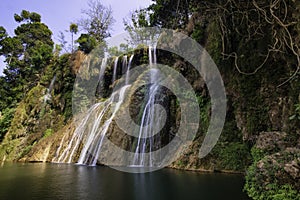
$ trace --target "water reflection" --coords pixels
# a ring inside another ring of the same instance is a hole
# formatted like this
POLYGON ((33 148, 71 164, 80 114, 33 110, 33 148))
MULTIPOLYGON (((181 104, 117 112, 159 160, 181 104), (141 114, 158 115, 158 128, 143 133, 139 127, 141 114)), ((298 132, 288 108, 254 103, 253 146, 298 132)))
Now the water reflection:
POLYGON ((86 199, 91 200, 95 199, 106 200, 147 200, 184 199, 191 200, 195 199, 212 200, 218 199, 239 200, 248 199, 242 191, 243 183, 242 177, 238 175, 210 174, 205 174, 166 169, 161 170, 149 173, 134 174, 117 171, 107 167, 90 167, 78 165, 62 164, 49 164, 43 163, 29 164, 21 164, 5 164, 0 170, 0 199, 6 200, 21 199, 72 199, 76 200, 86 199))

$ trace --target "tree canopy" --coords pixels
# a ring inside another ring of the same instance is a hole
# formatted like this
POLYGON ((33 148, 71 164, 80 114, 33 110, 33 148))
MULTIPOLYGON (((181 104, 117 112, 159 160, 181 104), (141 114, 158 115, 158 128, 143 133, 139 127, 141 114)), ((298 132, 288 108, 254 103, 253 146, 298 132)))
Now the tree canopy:
POLYGON ((112 12, 112 8, 110 7, 106 7, 98 0, 89 0, 88 3, 88 9, 82 11, 82 12, 85 16, 86 17, 81 18, 78 23, 81 28, 94 38, 95 38, 97 42, 102 42, 105 38, 109 37, 111 33, 110 33, 112 26, 115 21, 113 18, 112 12))
MULTIPOLYGON (((52 53, 53 49, 52 33, 46 25, 41 22, 41 16, 36 13, 23 10, 20 15, 14 14, 15 21, 20 24, 14 31, 16 35, 12 37, 7 34, 5 28, 0 26, 0 55, 5 56, 6 68, 4 71, 5 77, 2 77, 9 86, 8 94, 10 101, 18 102, 28 90, 34 86, 38 81, 40 77, 40 74, 43 70, 50 62, 53 55, 52 53)), ((6 102, 9 104, 13 102, 6 102)))

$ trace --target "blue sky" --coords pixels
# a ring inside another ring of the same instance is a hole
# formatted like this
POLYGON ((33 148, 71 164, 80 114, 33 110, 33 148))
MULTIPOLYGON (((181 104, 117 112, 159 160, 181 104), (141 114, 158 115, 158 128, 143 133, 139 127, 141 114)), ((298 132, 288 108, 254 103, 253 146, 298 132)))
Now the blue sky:
MULTIPOLYGON (((58 35, 61 30, 67 35, 64 31, 68 29, 71 22, 76 22, 82 15, 81 10, 87 8, 87 0, 1 0, 0 13, 0 26, 3 26, 11 36, 14 34, 13 31, 18 25, 14 20, 14 13, 20 14, 23 9, 26 10, 39 13, 42 17, 42 21, 52 30, 53 34, 53 38, 56 43, 57 41, 58 35)), ((101 3, 107 6, 110 4, 113 10, 113 15, 116 21, 113 28, 113 35, 117 35, 123 32, 123 20, 130 12, 140 8, 146 7, 152 3, 151 0, 102 0, 101 3)), ((0 60, 0 73, 1 75, 4 65, 2 57, 0 60)))

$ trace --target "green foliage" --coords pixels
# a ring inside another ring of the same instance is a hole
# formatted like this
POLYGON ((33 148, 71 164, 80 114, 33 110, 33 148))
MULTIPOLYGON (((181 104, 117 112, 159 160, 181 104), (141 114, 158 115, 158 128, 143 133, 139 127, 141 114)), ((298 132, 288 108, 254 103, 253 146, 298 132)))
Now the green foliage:
MULTIPOLYGON (((6 30, 3 26, 0 26, 0 41, 4 41, 2 40, 8 36, 6 30)), ((2 55, 1 52, 2 52, 2 48, 1 48, 0 55, 2 55)), ((1 46, 2 47, 2 45, 0 42, 1 46)))
POLYGON ((78 44, 79 42, 79 50, 80 50, 87 54, 91 52, 97 45, 97 41, 93 36, 86 34, 81 34, 81 35, 76 41, 78 44))
POLYGON ((279 200, 283 199, 286 200, 290 200, 295 199, 300 200, 300 194, 290 183, 292 182, 285 182, 284 179, 279 179, 280 175, 276 175, 283 170, 280 163, 288 163, 298 158, 300 153, 286 152, 281 152, 276 154, 281 156, 276 158, 276 162, 269 161, 273 159, 266 156, 267 153, 260 149, 254 147, 251 149, 251 153, 253 160, 253 164, 248 168, 246 176, 246 183, 244 189, 248 194, 251 197, 255 200, 263 200, 267 199, 272 200, 279 200), (258 164, 264 167, 257 167, 258 164))
POLYGON ((53 130, 51 129, 47 129, 44 133, 43 138, 46 138, 52 135, 53 134, 53 130))
POLYGON ((254 163, 256 163, 262 159, 266 156, 266 153, 262 150, 255 147, 252 147, 251 150, 251 155, 254 163))
POLYGON ((193 33, 191 35, 192 38, 201 44, 202 42, 203 44, 204 35, 205 31, 205 27, 201 26, 198 24, 196 24, 193 30, 193 33))
POLYGON ((69 29, 69 30, 71 33, 72 41, 71 46, 72 44, 72 53, 74 50, 74 34, 77 34, 78 30, 78 25, 74 23, 71 23, 69 29))
POLYGON ((77 34, 78 30, 78 25, 74 23, 71 23, 69 29, 71 33, 77 34))
POLYGON ((41 23, 41 16, 36 13, 23 10, 20 15, 15 14, 15 19, 20 25, 15 30, 15 36, 11 37, 7 35, 5 29, 1 27, 0 34, 0 55, 4 55, 7 67, 4 71, 5 76, 2 80, 4 84, 0 86, 1 95, 2 99, 0 104, 10 106, 20 101, 29 90, 36 85, 40 78, 40 75, 48 64, 50 63, 53 55, 52 53, 53 49, 52 33, 45 24, 41 23), (9 91, 5 89, 9 87, 9 91))
POLYGON ((127 54, 132 51, 133 51, 133 48, 129 47, 129 45, 127 44, 121 43, 119 47, 115 46, 110 47, 108 50, 109 55, 112 56, 119 56, 123 54, 127 54))
POLYGON ((251 159, 249 152, 249 148, 243 143, 240 143, 236 142, 234 143, 230 143, 227 145, 226 145, 220 149, 219 156, 221 160, 222 164, 225 169, 231 170, 244 171, 248 164, 251 159))
POLYGON ((30 151, 32 147, 33 146, 29 145, 24 148, 26 149, 22 149, 24 150, 18 155, 19 157, 20 158, 21 158, 30 152, 30 151))
POLYGON ((294 114, 288 118, 291 120, 296 120, 294 119, 300 120, 300 102, 299 104, 295 104, 295 107, 294 114))
POLYGON ((152 1, 156 2, 149 6, 148 10, 151 11, 150 20, 151 27, 152 26, 159 26, 165 28, 172 28, 174 29, 179 28, 183 28, 187 23, 190 12, 189 7, 190 1, 184 1, 162 0, 154 0, 152 1))
POLYGON ((117 46, 112 46, 114 47, 110 47, 108 50, 110 56, 118 56, 122 54, 122 52, 120 52, 117 46))
POLYGON ((144 28, 151 27, 150 23, 149 14, 146 9, 140 9, 142 10, 137 10, 131 14, 131 18, 126 20, 124 20, 125 31, 127 31, 130 37, 127 42, 136 47, 140 44, 148 44, 154 36, 151 32, 144 28))
MULTIPOLYGON (((218 25, 216 21, 214 21, 210 23, 207 28, 208 36, 207 40, 206 49, 218 67, 221 61, 221 57, 222 47, 220 31, 218 27, 218 25)), ((200 37, 201 37, 201 35, 197 36, 200 37)), ((200 40, 202 39, 200 38, 199 38, 200 40)))
POLYGON ((10 126, 14 113, 15 109, 7 108, 3 110, 1 114, 0 112, 0 142, 2 141, 10 126))
POLYGON ((294 190, 292 186, 288 185, 279 186, 275 184, 271 184, 267 186, 269 187, 267 188, 271 189, 267 191, 266 195, 265 195, 267 199, 278 200, 300 200, 300 193, 295 190, 294 190))
POLYGON ((19 15, 15 14, 14 17, 15 21, 18 22, 26 21, 27 22, 41 22, 41 17, 38 13, 26 11, 27 10, 22 10, 21 15, 19 15))
POLYGON ((277 184, 269 184, 265 187, 267 187, 267 191, 262 188, 258 186, 250 185, 252 184, 247 183, 245 186, 245 190, 246 190, 249 196, 255 200, 300 200, 300 193, 295 190, 291 185, 287 184, 280 186, 277 184))

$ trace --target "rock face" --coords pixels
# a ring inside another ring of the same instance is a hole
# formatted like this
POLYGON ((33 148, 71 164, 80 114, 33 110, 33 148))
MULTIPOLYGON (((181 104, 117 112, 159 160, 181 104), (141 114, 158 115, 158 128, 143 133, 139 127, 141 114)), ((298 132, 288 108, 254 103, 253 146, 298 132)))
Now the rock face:
POLYGON ((26 98, 21 102, 17 108, 10 128, 4 139, 4 140, 0 146, 0 159, 5 156, 7 161, 13 161, 21 159, 24 156, 29 153, 31 149, 40 139, 44 137, 45 133, 51 131, 56 131, 62 127, 64 118, 58 113, 60 111, 52 110, 49 104, 45 104, 44 97, 47 90, 44 86, 38 85, 31 90, 26 98))
POLYGON ((27 155, 33 149, 38 150, 34 147, 38 144, 43 144, 39 151, 44 148, 47 148, 45 153, 36 153, 41 155, 31 159, 31 161, 48 161, 46 153, 51 153, 50 149, 45 147, 44 144, 45 140, 53 134, 63 128, 66 123, 72 114, 72 104, 71 99, 76 67, 82 55, 79 52, 71 56, 67 55, 62 56, 61 60, 57 62, 57 65, 48 67, 45 73, 42 75, 40 83, 31 89, 17 106, 11 125, 3 141, 0 145, 0 160, 15 161, 21 160, 23 161, 27 160, 27 155))
MULTIPOLYGON (((171 59, 173 68, 183 74, 193 87, 198 98, 201 111, 201 124, 198 132, 192 144, 183 148, 178 160, 170 166, 175 168, 193 170, 215 170, 244 171, 251 161, 250 149, 254 142, 257 148, 274 153, 283 150, 288 146, 295 143, 292 139, 298 140, 297 127, 293 129, 295 122, 287 123, 289 113, 292 113, 293 103, 296 99, 292 95, 290 98, 282 97, 282 91, 270 86, 262 81, 252 88, 252 83, 220 69, 223 73, 223 77, 228 94, 227 115, 225 126, 218 144, 208 156, 203 159, 198 159, 198 153, 209 124, 211 104, 208 92, 202 77, 197 74, 194 68, 184 61, 175 59, 168 53, 158 51, 158 58, 165 62, 171 59), (274 90, 280 93, 276 96, 270 93, 274 90), (266 132, 267 128, 279 131, 266 132), (295 130, 295 134, 290 134, 291 130, 295 130), (231 82, 238 82, 233 87, 231 82), (249 84, 247 87, 242 84, 249 84), (257 102, 261 105, 256 106, 257 102), (274 103, 278 101, 278 105, 274 103)), ((2 145, 8 160, 39 161, 53 161, 60 147, 65 149, 76 127, 72 121, 65 122, 62 111, 66 109, 66 101, 59 92, 61 86, 54 86, 53 99, 45 104, 45 110, 43 106, 43 97, 46 92, 47 88, 42 85, 34 89, 29 97, 20 104, 11 129, 2 145), (57 127, 49 132, 53 133, 48 137, 44 137, 45 133, 53 127, 57 127), (41 118, 35 118, 41 112, 46 114, 41 118), (32 96, 40 97, 32 101, 32 96), (8 146, 12 146, 13 151, 9 150, 8 146)), ((130 149, 134 139, 123 134, 116 126, 112 125, 107 135, 115 144, 120 146, 124 149, 130 149)), ((168 122, 165 128, 166 134, 176 134, 176 130, 180 124, 180 110, 174 101, 169 103, 167 112, 173 116, 172 120, 168 122)), ((135 98, 126 103, 133 117, 139 115, 144 97, 142 93, 137 92, 135 98)), ((115 83, 111 83, 113 61, 109 61, 104 77, 105 83, 104 89, 107 94, 111 93, 111 88, 115 83)), ((71 60, 69 70, 77 72, 86 57, 78 52, 71 60)), ((147 50, 139 50, 132 63, 142 64, 142 59, 147 60, 139 54, 147 53, 147 50)), ((89 66, 89 72, 94 73, 98 70, 89 66)), ((286 168, 291 171, 295 165, 291 163, 286 168)), ((89 77, 87 72, 85 79, 89 77)), ((58 76, 57 82, 61 81, 58 76)), ((165 143, 169 142, 165 139, 165 143)))
MULTIPOLYGON (((259 136, 256 143, 254 147, 256 152, 253 155, 255 159, 254 162, 250 168, 247 177, 247 181, 246 188, 249 192, 250 196, 254 197, 275 194, 273 193, 280 192, 277 190, 285 191, 287 185, 294 191, 300 191, 300 152, 299 143, 295 145, 288 141, 287 133, 281 132, 262 132, 259 136), (259 152, 260 156, 258 156, 257 152, 259 152)), ((291 191, 286 191, 287 193, 291 193, 291 191)), ((293 198, 299 198, 299 193, 298 196, 293 198)))
MULTIPOLYGON (((174 168, 190 170, 245 172, 251 164, 255 171, 251 176, 256 180, 255 184, 264 186, 276 182, 292 185, 295 189, 299 189, 299 155, 300 139, 299 119, 290 119, 295 113, 295 105, 299 104, 300 83, 296 81, 291 82, 281 87, 276 87, 278 80, 282 79, 281 74, 290 74, 284 66, 277 66, 276 74, 271 67, 273 62, 250 77, 237 72, 233 62, 222 60, 220 55, 215 52, 221 52, 220 42, 217 36, 219 30, 215 23, 210 23, 209 19, 198 14, 191 19, 186 32, 187 34, 193 36, 196 27, 201 26, 204 30, 199 33, 199 41, 208 51, 218 66, 222 75, 227 95, 227 113, 226 120, 222 134, 215 148, 204 159, 199 159, 198 154, 210 122, 211 108, 210 96, 204 80, 190 64, 168 52, 157 50, 157 57, 160 62, 170 66, 184 76, 193 88, 196 94, 200 109, 200 125, 197 134, 190 145, 182 146, 177 160, 169 166, 174 168), (257 149, 262 152, 263 156, 257 159, 250 153, 257 149), (273 72, 272 76, 265 75, 273 72)), ((66 58, 67 62, 62 66, 63 70, 58 65, 55 72, 51 72, 51 78, 48 77, 46 83, 42 83, 32 89, 18 106, 10 129, 0 147, 0 160, 19 160, 33 162, 57 162, 60 154, 67 148, 77 127, 78 119, 82 120, 84 116, 71 118, 72 112, 72 90, 75 74, 82 70, 86 72, 82 78, 84 85, 92 78, 98 80, 100 57, 90 62, 84 69, 80 67, 88 57, 79 52, 66 58), (57 75, 50 101, 44 98, 53 75, 57 75), (93 68, 91 62, 97 63, 93 68), (69 82, 63 82, 68 79, 73 80, 69 82)), ((166 91, 167 100, 166 111, 171 117, 163 128, 162 143, 167 144, 172 140, 180 124, 181 116, 181 111, 174 96, 170 91, 166 91)), ((121 63, 117 64, 117 80, 112 84, 113 70, 113 60, 108 60, 108 65, 104 72, 104 83, 101 89, 103 94, 93 94, 94 102, 105 101, 112 92, 112 88, 119 83, 122 75, 121 63)), ((107 138, 115 144, 125 150, 131 151, 136 139, 126 135, 113 120, 107 131, 107 138)), ((139 125, 145 96, 143 91, 146 87, 136 92, 136 97, 125 102, 125 107, 129 107, 133 119, 139 125)), ((132 67, 148 63, 147 48, 142 48, 134 52, 133 65, 132 67)), ((109 157, 114 154, 103 144, 103 152, 108 160, 99 160, 98 164, 109 162, 113 163, 122 160, 122 154, 109 157)), ((77 162, 84 144, 80 143, 74 157, 63 161, 77 162)), ((82 91, 81 98, 86 107, 91 106, 86 95, 87 91, 82 91)), ((172 42, 174 46, 180 46, 180 40, 172 42)), ((255 58, 250 56, 249 60, 254 62, 255 58)), ((188 93, 185 98, 190 98, 188 93)))
POLYGON ((284 139, 288 138, 287 137, 287 134, 283 132, 264 132, 260 133, 256 142, 256 148, 269 152, 276 151, 284 150, 290 145, 288 141, 284 139))

